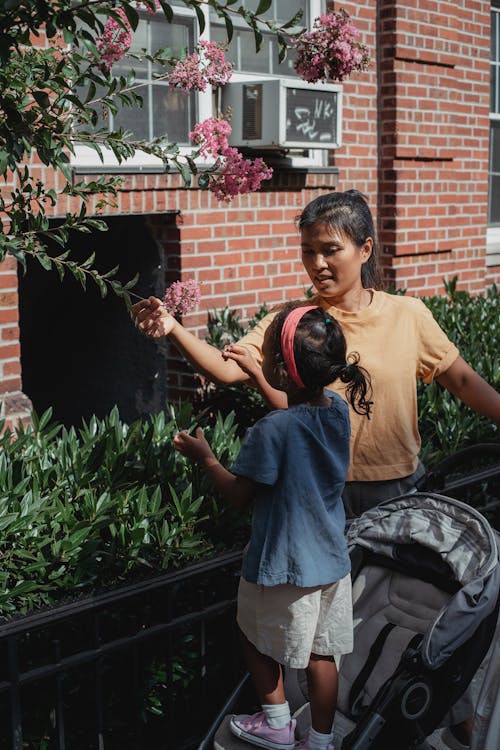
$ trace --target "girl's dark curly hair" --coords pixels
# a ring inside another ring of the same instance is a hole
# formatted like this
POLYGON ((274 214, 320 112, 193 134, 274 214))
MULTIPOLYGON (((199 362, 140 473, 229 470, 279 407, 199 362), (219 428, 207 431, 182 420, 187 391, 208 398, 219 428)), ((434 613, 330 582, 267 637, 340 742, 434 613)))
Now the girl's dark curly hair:
MULTIPOLYGON (((306 312, 298 323, 294 339, 294 357, 298 373, 304 385, 303 402, 320 395, 325 386, 339 379, 346 385, 346 397, 356 413, 369 416, 372 403, 369 399, 371 395, 371 384, 370 377, 366 370, 359 365, 359 355, 356 351, 347 356, 345 338, 341 327, 337 320, 320 306, 306 312)), ((286 318, 293 309, 303 305, 295 303, 290 303, 281 308, 266 331, 266 341, 274 358, 274 366, 280 378, 287 372, 281 346, 281 332, 286 318)))

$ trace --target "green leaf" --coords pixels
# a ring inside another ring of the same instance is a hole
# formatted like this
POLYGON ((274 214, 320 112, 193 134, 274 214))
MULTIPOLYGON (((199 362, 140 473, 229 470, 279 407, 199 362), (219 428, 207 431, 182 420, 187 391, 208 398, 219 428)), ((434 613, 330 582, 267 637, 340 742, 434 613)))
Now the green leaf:
POLYGON ((259 4, 254 14, 258 16, 264 14, 270 8, 272 4, 272 0, 260 0, 259 4))
POLYGON ((206 173, 200 173, 198 177, 198 186, 201 188, 207 188, 209 184, 210 180, 210 175, 206 173))
POLYGON ((203 12, 200 6, 197 3, 193 5, 197 18, 199 27, 199 31, 200 35, 204 33, 205 27, 205 17, 203 12))
POLYGON ((39 106, 45 109, 50 108, 51 103, 48 94, 44 91, 36 90, 31 93, 33 93, 33 97, 39 106))
POLYGON ((45 253, 41 251, 35 252, 35 257, 39 262, 42 267, 46 270, 52 270, 52 259, 45 253))
POLYGON ((43 430, 49 423, 52 418, 53 414, 53 409, 52 407, 48 407, 45 412, 44 412, 40 418, 38 426, 38 430, 43 430))
POLYGON ((254 35, 256 51, 258 53, 261 48, 263 40, 263 36, 257 26, 254 26, 253 31, 254 31, 254 35))
POLYGON ((186 187, 190 187, 192 179, 191 173, 187 164, 184 164, 176 161, 175 163, 177 168, 183 179, 186 187))
POLYGON ((167 22, 171 23, 173 19, 174 15, 171 7, 169 3, 165 2, 165 0, 160 0, 160 5, 164 13, 167 22))
POLYGON ((224 16, 224 20, 226 29, 226 33, 228 42, 229 43, 232 41, 234 30, 233 24, 231 19, 229 15, 225 14, 224 16))
POLYGON ((277 38, 279 50, 278 58, 280 63, 284 61, 287 55, 288 47, 287 41, 282 35, 278 34, 277 38))
POLYGON ((283 24, 282 24, 281 28, 285 29, 289 29, 299 25, 302 19, 303 15, 303 10, 301 9, 287 22, 283 24))
POLYGON ((121 6, 133 31, 136 31, 139 21, 139 16, 137 12, 136 8, 128 3, 125 3, 121 6))
POLYGON ((5 151, 0 151, 0 173, 4 175, 6 174, 8 168, 11 161, 9 154, 5 151))
POLYGON ((127 290, 132 288, 135 287, 139 279, 140 275, 139 273, 136 273, 132 279, 124 284, 123 288, 127 290))

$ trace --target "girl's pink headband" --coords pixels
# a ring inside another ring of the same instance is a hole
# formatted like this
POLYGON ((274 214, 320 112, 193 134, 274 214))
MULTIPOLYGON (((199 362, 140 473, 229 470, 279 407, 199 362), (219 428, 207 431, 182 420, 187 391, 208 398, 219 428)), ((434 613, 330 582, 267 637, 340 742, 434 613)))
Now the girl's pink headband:
POLYGON ((294 354, 294 339, 296 330, 299 322, 306 312, 314 309, 318 309, 318 306, 302 306, 293 309, 286 318, 283 325, 281 333, 281 347, 284 360, 288 373, 293 382, 300 388, 306 388, 297 370, 294 354))

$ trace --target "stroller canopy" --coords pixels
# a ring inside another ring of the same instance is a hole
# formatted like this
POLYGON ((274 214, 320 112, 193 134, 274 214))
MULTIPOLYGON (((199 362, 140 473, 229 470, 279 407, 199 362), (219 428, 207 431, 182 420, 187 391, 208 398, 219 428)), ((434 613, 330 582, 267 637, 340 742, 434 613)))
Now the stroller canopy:
POLYGON ((498 538, 488 522, 479 512, 457 500, 432 493, 413 493, 386 502, 366 512, 349 527, 347 536, 350 549, 358 546, 376 555, 395 560, 401 559, 401 550, 415 550, 416 560, 421 553, 423 569, 427 550, 434 558, 438 557, 451 572, 456 582, 456 592, 442 609, 425 634, 421 649, 422 662, 430 669, 438 669, 456 649, 471 637, 479 625, 496 608, 500 589, 500 574, 498 538))

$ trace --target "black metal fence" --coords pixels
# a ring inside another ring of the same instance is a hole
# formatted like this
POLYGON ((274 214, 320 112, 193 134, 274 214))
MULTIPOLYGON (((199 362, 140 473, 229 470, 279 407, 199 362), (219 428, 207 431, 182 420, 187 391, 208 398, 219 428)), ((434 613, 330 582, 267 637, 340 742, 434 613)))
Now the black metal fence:
POLYGON ((244 674, 235 624, 235 603, 241 553, 235 552, 193 565, 178 572, 170 573, 92 597, 87 597, 0 625, 0 750, 133 750, 185 750, 196 747, 230 692, 244 674))
MULTIPOLYGON (((235 603, 242 552, 233 552, 92 597, 86 597, 0 625, 0 750, 208 750, 219 718, 241 693, 246 708, 254 698, 251 689, 245 694, 245 676, 235 624, 235 603)), ((477 446, 453 457, 428 474, 421 489, 458 497, 483 511, 497 529, 500 525, 500 445, 477 446), (470 473, 469 458, 477 471, 470 473)))

